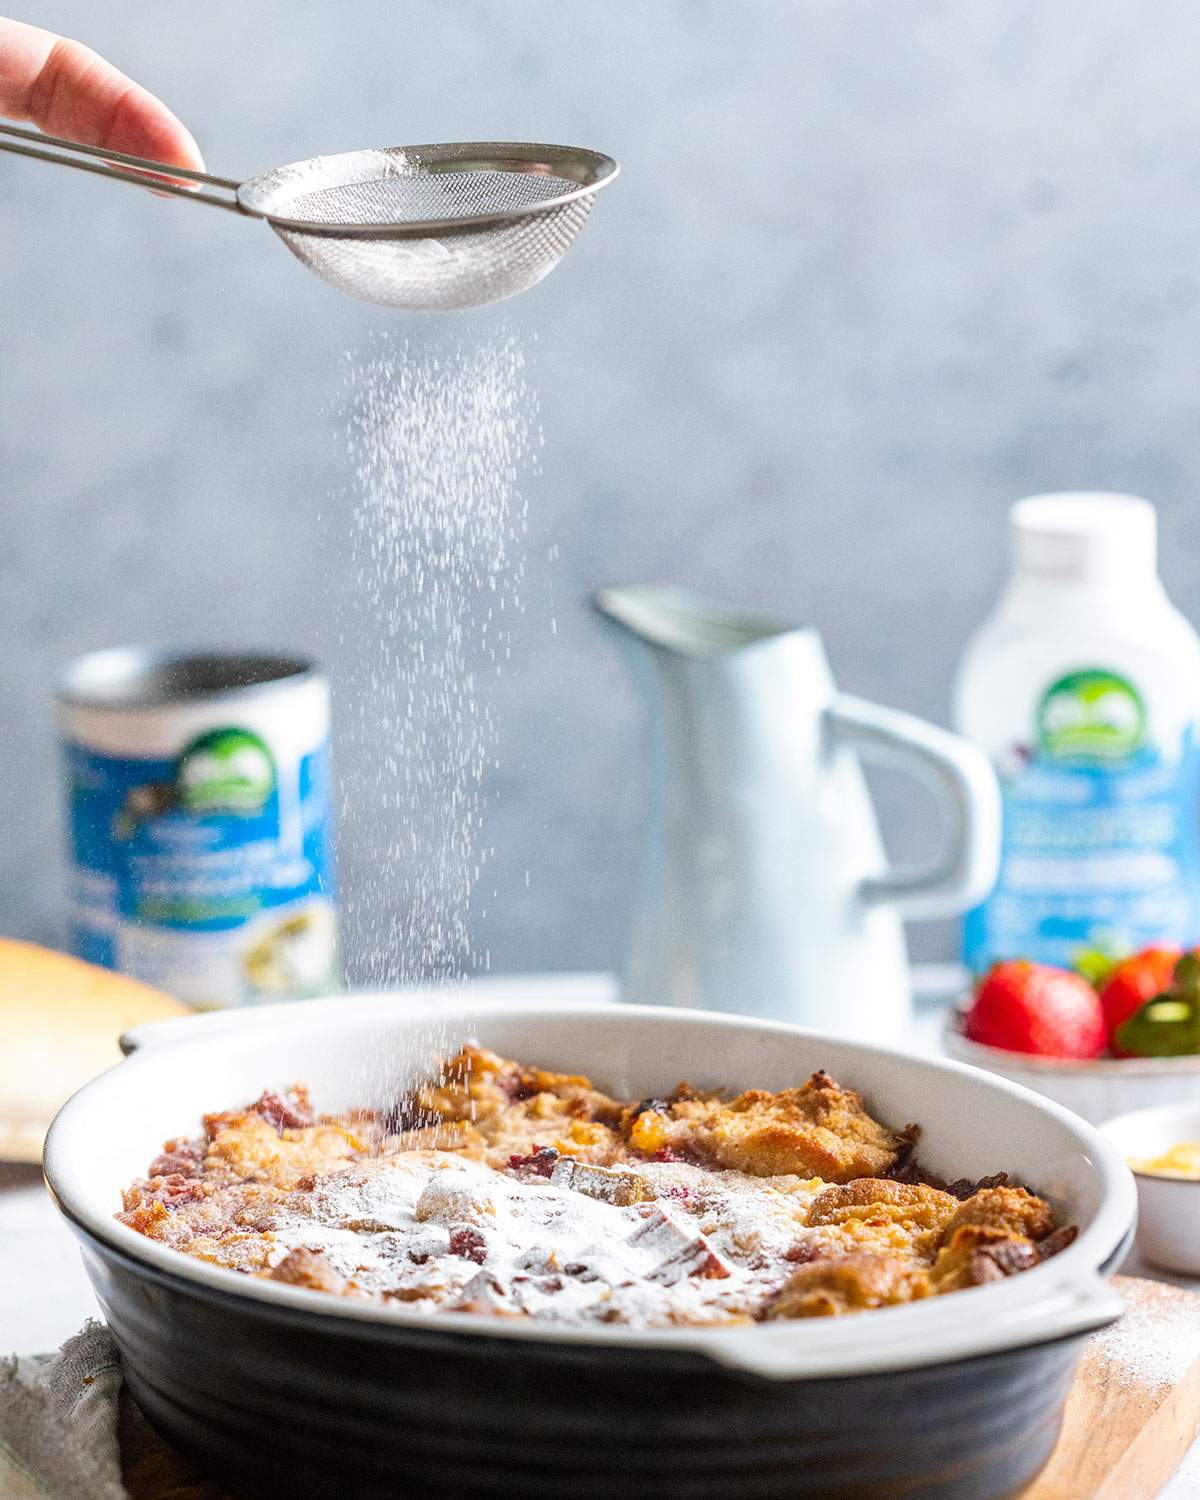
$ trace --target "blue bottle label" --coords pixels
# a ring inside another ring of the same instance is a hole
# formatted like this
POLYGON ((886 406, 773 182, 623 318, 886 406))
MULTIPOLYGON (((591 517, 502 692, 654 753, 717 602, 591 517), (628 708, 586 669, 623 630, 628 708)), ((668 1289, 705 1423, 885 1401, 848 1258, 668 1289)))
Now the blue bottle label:
POLYGON ((229 725, 197 736, 173 760, 112 756, 72 742, 66 745, 73 880, 73 945, 81 957, 138 976, 196 1004, 217 1005, 320 992, 333 986, 337 966, 328 742, 287 763, 278 762, 263 738, 249 729, 229 725))
POLYGON ((1134 684, 1112 671, 1090 668, 1069 673, 1051 684, 1037 704, 1032 746, 1017 747, 1002 777, 1003 825, 1001 870, 993 895, 968 915, 964 924, 964 961, 978 974, 1000 959, 1026 958, 1069 967, 1090 951, 1115 957, 1158 942, 1189 944, 1200 938, 1200 755, 1190 727, 1170 746, 1153 742, 1144 701, 1134 684))

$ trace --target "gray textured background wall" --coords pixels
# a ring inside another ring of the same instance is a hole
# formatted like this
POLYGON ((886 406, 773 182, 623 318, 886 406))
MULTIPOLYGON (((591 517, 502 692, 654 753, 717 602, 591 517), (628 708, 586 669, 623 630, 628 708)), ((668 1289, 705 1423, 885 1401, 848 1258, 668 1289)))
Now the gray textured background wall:
MULTIPOLYGON (((637 845, 636 716, 617 658, 581 601, 599 581, 668 578, 820 624, 844 686, 943 719, 955 654, 1001 581, 1004 505, 1030 489, 1099 485, 1143 491, 1161 505, 1168 587, 1200 618, 1197 383, 1200 324, 1200 11, 1190 1, 734 0, 346 0, 330 5, 45 0, 32 20, 86 39, 170 101, 193 127, 214 171, 240 174, 323 150, 441 138, 529 137, 594 144, 620 157, 625 172, 562 271, 520 301, 451 323, 464 339, 509 327, 528 341, 546 437, 541 476, 531 482, 526 609, 496 695, 502 766, 488 789, 492 898, 478 935, 498 969, 611 964, 620 948, 637 845)), ((340 359, 392 316, 347 301, 312 280, 258 226, 0 157, 0 681, 5 723, 0 742, 0 929, 53 940, 63 917, 50 684, 56 663, 82 648, 140 639, 307 645, 346 683, 371 632, 343 629, 342 597, 356 586, 345 507, 349 479, 337 401, 340 359)), ((903 854, 925 846, 902 787, 888 782, 880 789, 892 844, 903 854)), ((366 902, 386 827, 342 850, 347 887, 366 902)), ((351 781, 378 749, 356 732, 341 747, 351 781)), ((408 320, 414 342, 446 338, 447 320, 408 320)), ((920 952, 947 951, 946 930, 914 935, 920 952)), ((342 692, 342 721, 371 711, 342 692)))

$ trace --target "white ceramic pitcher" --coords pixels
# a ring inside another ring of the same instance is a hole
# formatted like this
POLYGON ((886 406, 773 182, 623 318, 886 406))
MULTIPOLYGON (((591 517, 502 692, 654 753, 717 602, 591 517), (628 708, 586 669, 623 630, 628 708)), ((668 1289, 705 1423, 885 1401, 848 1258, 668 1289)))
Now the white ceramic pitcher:
POLYGON ((885 1040, 903 1039, 912 1001, 901 918, 950 916, 973 906, 989 892, 997 876, 1001 806, 995 776, 984 754, 964 740, 914 717, 837 692, 817 631, 753 619, 670 587, 634 586, 606 588, 595 596, 596 609, 623 629, 644 699, 650 741, 648 844, 633 937, 622 982, 626 998, 642 1002, 720 1009, 793 1021, 848 1036, 885 1040), (949 827, 944 852, 930 869, 889 869, 858 758, 860 753, 910 772, 934 793, 949 827))

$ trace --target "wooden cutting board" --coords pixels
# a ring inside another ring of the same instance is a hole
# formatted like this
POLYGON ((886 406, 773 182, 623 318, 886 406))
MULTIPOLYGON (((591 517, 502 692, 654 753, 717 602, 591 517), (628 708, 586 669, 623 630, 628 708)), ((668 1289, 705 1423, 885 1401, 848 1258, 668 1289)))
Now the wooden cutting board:
MULTIPOLYGON (((1049 1464, 1020 1500, 1153 1500, 1178 1466, 1200 1428, 1200 1295, 1152 1280, 1116 1277, 1113 1282, 1129 1311, 1114 1327, 1094 1337, 1087 1345, 1067 1403, 1062 1434, 1049 1464)), ((227 1500, 227 1496, 160 1440, 124 1392, 119 1426, 125 1481, 133 1500, 227 1500)))
POLYGON ((1112 1284, 1127 1304, 1127 1314, 1116 1324, 1088 1342, 1067 1402, 1062 1433, 1050 1463, 1020 1500, 1154 1500, 1181 1462, 1200 1429, 1200 1294, 1157 1281, 1117 1276, 1112 1284))

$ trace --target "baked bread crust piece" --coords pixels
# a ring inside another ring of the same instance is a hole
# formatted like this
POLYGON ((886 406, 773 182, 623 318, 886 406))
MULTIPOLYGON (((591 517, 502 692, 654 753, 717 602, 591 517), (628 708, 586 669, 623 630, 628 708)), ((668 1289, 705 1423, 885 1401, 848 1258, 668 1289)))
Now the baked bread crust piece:
POLYGON ((188 1014, 187 1007, 148 985, 66 954, 30 943, 0 938, 0 1131, 0 1160, 40 1162, 46 1129, 60 1106, 85 1083, 121 1060, 118 1038, 136 1025, 188 1014))

